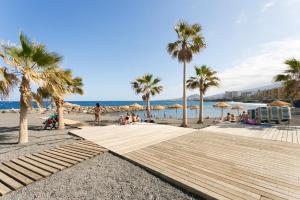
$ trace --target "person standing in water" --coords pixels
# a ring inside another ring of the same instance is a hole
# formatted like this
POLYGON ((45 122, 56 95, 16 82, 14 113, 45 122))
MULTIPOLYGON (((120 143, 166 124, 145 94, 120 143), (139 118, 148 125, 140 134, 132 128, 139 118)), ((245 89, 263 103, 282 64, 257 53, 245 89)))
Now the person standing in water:
POLYGON ((96 103, 96 107, 94 108, 95 114, 95 124, 100 125, 100 104, 98 103, 96 103))

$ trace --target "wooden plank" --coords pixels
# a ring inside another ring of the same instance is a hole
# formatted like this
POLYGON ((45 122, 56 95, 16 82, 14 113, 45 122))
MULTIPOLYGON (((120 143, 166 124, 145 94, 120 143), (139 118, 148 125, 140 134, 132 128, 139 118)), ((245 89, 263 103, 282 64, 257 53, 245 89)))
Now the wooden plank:
POLYGON ((22 174, 23 175, 28 177, 35 181, 39 180, 43 178, 42 176, 38 174, 28 170, 27 169, 16 164, 10 161, 6 162, 5 162, 2 164, 22 174))
POLYGON ((45 160, 41 158, 31 155, 27 155, 26 157, 30 159, 41 163, 47 165, 56 169, 61 170, 65 169, 65 166, 64 165, 60 165, 47 160, 45 160))
POLYGON ((68 147, 64 147, 62 148, 57 148, 57 150, 60 150, 70 153, 84 157, 86 157, 90 158, 95 156, 101 153, 94 154, 86 153, 86 151, 79 150, 74 148, 68 147))
POLYGON ((1 182, 5 184, 8 187, 13 190, 15 190, 23 186, 23 185, 10 177, 5 174, 1 172, 0 173, 0 178, 1 182))
POLYGON ((68 155, 72 157, 73 157, 85 160, 90 158, 94 156, 90 155, 86 156, 88 155, 81 155, 78 153, 68 149, 62 148, 58 148, 53 150, 54 151, 68 155))
POLYGON ((16 164, 17 164, 27 169, 44 177, 46 177, 50 175, 51 175, 51 173, 47 171, 40 168, 36 167, 21 160, 17 159, 10 160, 13 162, 16 164))
POLYGON ((57 164, 67 167, 72 167, 70 166, 74 165, 67 162, 62 161, 58 159, 56 159, 52 157, 44 155, 39 153, 32 154, 35 156, 43 159, 44 159, 48 161, 50 161, 57 164))
POLYGON ((75 144, 73 145, 65 145, 62 147, 66 147, 75 148, 81 150, 83 150, 89 153, 90 154, 98 154, 103 152, 104 151, 100 150, 90 149, 92 148, 80 146, 80 144, 75 144))
POLYGON ((33 180, 12 169, 8 167, 7 167, 4 165, 0 165, 0 171, 1 171, 12 178, 16 180, 24 185, 27 185, 33 182, 33 180))
POLYGON ((26 157, 19 157, 18 159, 23 161, 38 168, 42 169, 51 173, 55 173, 59 171, 58 169, 48 166, 44 164, 31 159, 26 157))
POLYGON ((70 164, 70 166, 77 164, 79 161, 77 161, 63 157, 62 156, 58 156, 58 155, 45 152, 41 152, 40 154, 39 152, 39 156, 41 155, 53 158, 57 160, 65 162, 70 164))
POLYGON ((84 160, 86 159, 84 158, 80 158, 72 156, 69 155, 64 152, 62 152, 58 150, 45 150, 45 152, 49 153, 65 158, 80 162, 84 160))
POLYGON ((82 156, 88 157, 92 157, 96 155, 96 153, 93 153, 79 149, 78 149, 74 147, 73 147, 63 146, 65 147, 56 148, 62 150, 67 150, 82 156))
POLYGON ((11 191, 11 189, 7 187, 7 186, 0 182, 0 196, 2 196, 7 193, 11 191))

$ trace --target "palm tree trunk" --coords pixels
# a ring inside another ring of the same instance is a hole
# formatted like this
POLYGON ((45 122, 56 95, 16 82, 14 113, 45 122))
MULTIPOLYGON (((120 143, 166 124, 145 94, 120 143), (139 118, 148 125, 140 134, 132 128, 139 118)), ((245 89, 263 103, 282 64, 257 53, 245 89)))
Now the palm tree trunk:
POLYGON ((58 116, 58 129, 60 129, 60 130, 65 128, 64 119, 63 107, 63 103, 64 101, 60 99, 56 101, 57 112, 58 116))
POLYGON ((28 103, 31 103, 31 101, 29 101, 30 95, 29 96, 30 91, 30 87, 29 80, 28 80, 24 77, 22 77, 22 79, 20 89, 20 112, 19 131, 19 144, 27 143, 28 141, 28 121, 27 117, 28 109, 28 103))
POLYGON ((183 75, 183 112, 182 127, 187 127, 187 104, 186 89, 186 80, 187 70, 186 63, 184 60, 183 75))
POLYGON ((147 99, 147 118, 151 120, 151 113, 150 109, 151 109, 150 105, 150 101, 151 100, 147 99))
POLYGON ((199 118, 198 123, 200 123, 198 124, 203 123, 203 94, 200 90, 200 94, 199 109, 199 118))

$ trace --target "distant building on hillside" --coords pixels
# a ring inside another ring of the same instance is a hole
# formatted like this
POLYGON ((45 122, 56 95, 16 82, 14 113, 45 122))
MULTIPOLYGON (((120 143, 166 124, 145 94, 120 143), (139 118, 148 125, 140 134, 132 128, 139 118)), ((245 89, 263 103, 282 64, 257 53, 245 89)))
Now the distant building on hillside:
POLYGON ((242 94, 238 91, 226 91, 224 97, 226 99, 233 99, 238 97, 242 94))
POLYGON ((241 92, 241 95, 239 96, 244 97, 250 97, 256 93, 257 92, 251 91, 244 91, 246 92, 241 92))

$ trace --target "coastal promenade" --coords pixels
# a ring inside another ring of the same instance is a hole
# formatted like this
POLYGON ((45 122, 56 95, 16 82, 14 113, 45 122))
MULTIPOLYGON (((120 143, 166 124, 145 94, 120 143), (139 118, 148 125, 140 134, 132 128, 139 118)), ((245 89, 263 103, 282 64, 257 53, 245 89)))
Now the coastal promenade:
POLYGON ((254 138, 207 131, 203 130, 193 131, 189 128, 185 133, 179 134, 183 129, 178 127, 172 127, 161 125, 131 125, 129 126, 111 126, 95 128, 88 130, 80 130, 72 131, 72 133, 96 143, 106 148, 122 157, 143 167, 166 180, 202 197, 216 199, 300 199, 300 145, 286 142, 267 140, 259 138, 254 138), (127 144, 134 142, 138 144, 132 146, 127 144), (177 133, 171 138, 172 132, 177 133))

